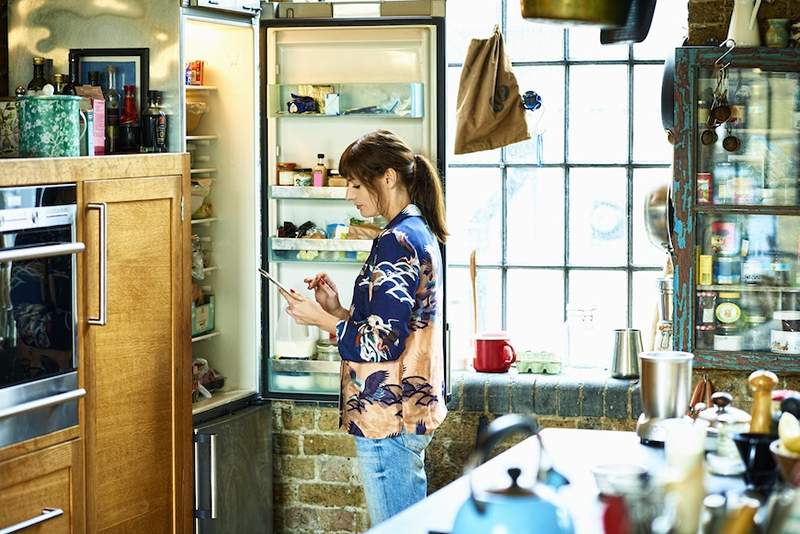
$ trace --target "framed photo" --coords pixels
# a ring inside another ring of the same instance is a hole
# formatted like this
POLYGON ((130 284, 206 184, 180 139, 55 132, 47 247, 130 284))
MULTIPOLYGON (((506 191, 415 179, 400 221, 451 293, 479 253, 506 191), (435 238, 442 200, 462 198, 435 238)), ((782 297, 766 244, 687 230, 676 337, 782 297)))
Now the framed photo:
POLYGON ((100 73, 99 80, 101 87, 106 91, 108 82, 107 67, 112 66, 116 68, 116 83, 121 99, 124 95, 124 85, 136 85, 136 103, 139 117, 147 104, 147 92, 149 88, 149 48, 103 48, 101 49, 70 49, 69 56, 70 60, 75 57, 79 58, 79 79, 82 84, 89 84, 89 73, 94 71, 100 73))

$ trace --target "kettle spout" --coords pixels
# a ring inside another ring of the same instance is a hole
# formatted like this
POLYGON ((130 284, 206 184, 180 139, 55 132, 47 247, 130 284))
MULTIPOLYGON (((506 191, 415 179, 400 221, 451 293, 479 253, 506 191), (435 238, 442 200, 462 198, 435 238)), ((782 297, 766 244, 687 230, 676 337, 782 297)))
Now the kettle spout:
POLYGON ((569 479, 564 475, 552 467, 545 469, 543 469, 539 476, 539 480, 546 485, 556 490, 560 489, 562 487, 570 484, 569 479))

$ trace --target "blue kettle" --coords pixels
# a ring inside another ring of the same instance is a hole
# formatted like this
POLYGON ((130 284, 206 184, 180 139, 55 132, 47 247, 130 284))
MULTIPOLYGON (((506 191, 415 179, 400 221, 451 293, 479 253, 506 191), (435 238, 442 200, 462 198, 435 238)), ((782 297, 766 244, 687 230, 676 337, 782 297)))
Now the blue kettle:
POLYGON ((555 502, 555 489, 567 483, 566 478, 544 462, 545 453, 541 438, 538 433, 538 425, 534 419, 520 415, 505 415, 492 422, 480 436, 475 450, 470 457, 465 467, 465 474, 469 475, 470 496, 457 513, 451 534, 483 534, 497 532, 519 534, 574 534, 574 529, 569 513, 555 502), (507 471, 512 481, 507 488, 487 491, 479 496, 474 489, 471 472, 476 467, 484 462, 491 451, 502 439, 513 433, 522 431, 535 435, 539 443, 540 450, 537 474, 538 482, 533 489, 521 487, 517 481, 521 473, 520 469, 512 468, 507 471))

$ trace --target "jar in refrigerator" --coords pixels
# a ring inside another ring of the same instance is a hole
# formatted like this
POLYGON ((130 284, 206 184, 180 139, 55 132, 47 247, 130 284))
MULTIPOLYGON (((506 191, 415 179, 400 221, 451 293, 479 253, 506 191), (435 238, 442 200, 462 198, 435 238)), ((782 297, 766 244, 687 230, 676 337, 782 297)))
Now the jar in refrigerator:
POLYGON ((297 168, 294 172, 294 185, 296 186, 307 187, 312 186, 313 181, 312 172, 311 168, 297 168))
POLYGON ((738 327, 732 326, 719 326, 714 336, 714 350, 723 351, 742 351, 743 338, 738 327))
POLYGON ((742 262, 740 257, 718 257, 714 258, 713 271, 713 279, 715 284, 724 285, 731 285, 738 284, 741 280, 741 272, 742 262))
POLYGON ((696 327, 696 337, 695 341, 698 348, 703 349, 711 349, 714 345, 714 337, 716 330, 716 326, 713 324, 698 324, 696 327))
POLYGON ((278 185, 289 186, 294 186, 294 170, 297 166, 295 163, 285 162, 283 163, 277 163, 276 170, 276 181, 278 185))
POLYGON ((741 237, 740 224, 736 219, 729 217, 721 217, 711 221, 710 228, 710 250, 713 254, 721 256, 736 256, 740 254, 741 246, 741 237))
POLYGON ((764 351, 769 349, 770 335, 770 331, 766 317, 753 315, 746 318, 745 326, 742 335, 742 350, 764 351))
POLYGON ((741 294, 737 292, 722 292, 719 293, 715 310, 715 317, 719 326, 734 327, 739 328, 742 318, 742 311, 740 305, 741 294))
POLYGON ((714 292, 697 292, 698 302, 697 322, 701 325, 711 325, 715 324, 715 316, 716 300, 717 294, 714 292))

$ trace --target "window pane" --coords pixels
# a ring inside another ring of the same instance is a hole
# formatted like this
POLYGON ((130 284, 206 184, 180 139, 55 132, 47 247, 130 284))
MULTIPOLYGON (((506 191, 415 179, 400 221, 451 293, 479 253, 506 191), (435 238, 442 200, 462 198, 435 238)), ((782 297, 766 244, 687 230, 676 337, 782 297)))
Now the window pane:
POLYGON ((448 163, 496 163, 500 161, 500 149, 472 153, 461 155, 455 155, 454 150, 456 127, 457 123, 456 119, 457 99, 460 78, 462 69, 459 67, 449 67, 447 70, 447 110, 446 115, 448 152, 447 150, 448 163))
POLYGON ((531 139, 511 145, 506 148, 506 160, 513 163, 560 163, 564 161, 564 66, 531 67, 518 66, 513 69, 522 93, 532 89, 542 97, 543 106, 538 110, 525 112, 531 139), (537 154, 538 141, 536 133, 541 133, 541 162, 537 154))
POLYGON ((513 344, 518 352, 522 350, 549 350, 561 356, 563 349, 563 312, 564 308, 563 297, 563 271, 557 270, 510 269, 507 276, 508 292, 508 311, 507 316, 508 330, 513 344))
POLYGON ((597 348, 592 355, 583 354, 578 355, 572 360, 578 365, 589 366, 606 367, 610 366, 614 329, 625 328, 627 313, 627 273, 623 271, 571 271, 569 277, 569 304, 594 305, 597 309, 594 321, 596 327, 594 333, 594 343, 589 345, 597 348))
POLYGON ((507 254, 509 263, 521 265, 563 265, 564 243, 564 195, 563 172, 561 168, 508 168, 507 184, 508 206, 507 224, 508 246, 507 254))
POLYGON ((495 168, 449 168, 446 178, 447 189, 446 193, 448 229, 451 233, 447 243, 447 259, 449 264, 468 264, 470 252, 477 248, 477 260, 479 264, 493 263, 499 264, 501 259, 502 213, 501 204, 502 198, 501 177, 500 170, 495 168))
POLYGON ((564 56, 564 30, 563 26, 551 24, 538 23, 522 19, 519 2, 507 1, 507 52, 512 61, 528 61, 561 60, 564 56))
POLYGON ((643 347, 644 351, 652 350, 652 346, 654 335, 653 329, 657 319, 657 310, 659 295, 656 281, 661 275, 661 271, 638 271, 633 273, 632 324, 632 328, 641 330, 643 347))
POLYGON ((569 55, 571 59, 582 60, 595 60, 600 59, 604 60, 623 59, 627 59, 628 55, 628 45, 624 44, 616 45, 601 45, 600 40, 600 31, 598 28, 580 27, 571 27, 568 34, 569 46, 569 55))
POLYGON ((662 65, 643 65, 634 67, 634 108, 633 123, 634 127, 633 144, 633 154, 635 162, 645 162, 668 163, 672 162, 673 148, 668 142, 666 134, 661 122, 661 92, 662 78, 664 69, 662 65))
POLYGON ((633 176, 633 201, 632 212, 633 220, 632 224, 633 230, 633 264, 639 266, 655 266, 662 267, 667 259, 666 252, 654 244, 649 240, 645 224, 644 213, 644 207, 646 199, 653 190, 660 185, 668 183, 671 179, 671 168, 661 169, 635 169, 633 176))
POLYGON ((627 186, 626 169, 619 168, 571 169, 570 181, 569 230, 570 242, 569 261, 571 265, 592 266, 626 266, 627 250, 627 214, 626 210, 627 186))
MULTIPOLYGON (((454 362, 454 369, 460 360, 466 360, 471 366, 473 355, 472 339, 473 333, 473 312, 471 286, 468 268, 449 268, 447 274, 447 320, 451 329, 451 352, 454 362)), ((479 269, 477 277, 478 299, 478 313, 479 331, 496 331, 501 329, 501 275, 499 269, 479 269)))
POLYGON ((688 32, 687 27, 688 16, 687 11, 687 1, 662 1, 656 3, 656 8, 650 30, 645 40, 641 43, 634 44, 634 57, 638 59, 665 59, 670 52, 674 53, 674 48, 680 46, 688 32))
POLYGON ((570 73, 569 134, 569 160, 574 162, 595 163, 619 163, 626 162, 628 158, 628 104, 627 67, 623 65, 572 66, 570 73))
POLYGON ((479 2, 461 2, 455 1, 446 3, 446 21, 447 25, 446 40, 447 63, 463 63, 471 39, 476 38, 486 39, 491 35, 494 25, 500 23, 500 0, 486 0, 479 2))

